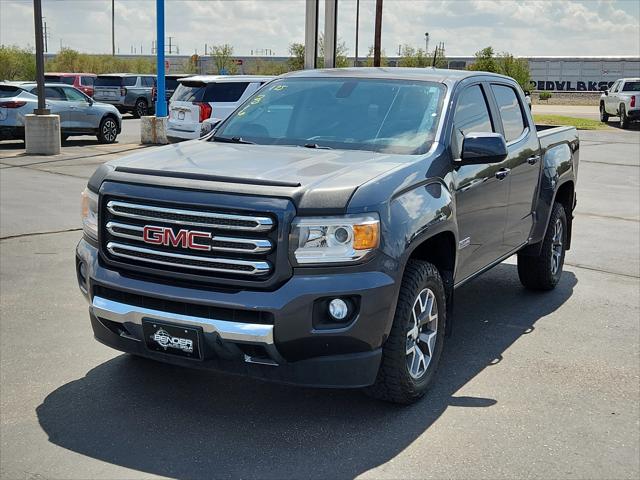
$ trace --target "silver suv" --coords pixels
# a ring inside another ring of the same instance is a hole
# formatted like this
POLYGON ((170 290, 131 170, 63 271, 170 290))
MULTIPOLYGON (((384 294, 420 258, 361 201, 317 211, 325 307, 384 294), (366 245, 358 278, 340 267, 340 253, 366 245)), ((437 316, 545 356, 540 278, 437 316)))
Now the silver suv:
POLYGON ((136 118, 154 113, 154 106, 152 98, 156 80, 155 75, 132 74, 122 73, 124 74, 110 74, 98 75, 95 81, 94 88, 94 99, 103 102, 112 104, 122 113, 129 112, 133 114, 136 118))

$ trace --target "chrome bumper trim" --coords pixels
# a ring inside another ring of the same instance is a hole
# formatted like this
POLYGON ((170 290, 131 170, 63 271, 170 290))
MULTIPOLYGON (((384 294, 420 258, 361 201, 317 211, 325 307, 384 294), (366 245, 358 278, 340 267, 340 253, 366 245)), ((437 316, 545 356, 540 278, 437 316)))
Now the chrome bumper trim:
POLYGON ((151 318, 158 321, 189 326, 201 327, 205 333, 216 333, 224 340, 243 343, 261 344, 267 347, 274 347, 273 325, 252 324, 212 319, 172 313, 125 304, 94 295, 90 309, 95 316, 119 323, 132 323, 142 326, 142 318, 151 318))

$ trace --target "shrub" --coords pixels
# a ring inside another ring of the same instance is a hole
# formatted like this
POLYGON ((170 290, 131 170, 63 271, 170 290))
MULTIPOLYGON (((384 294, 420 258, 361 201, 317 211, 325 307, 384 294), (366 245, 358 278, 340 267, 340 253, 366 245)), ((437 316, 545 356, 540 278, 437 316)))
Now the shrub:
POLYGON ((539 93, 539 100, 543 101, 547 101, 548 100, 552 97, 552 93, 547 91, 543 91, 539 93))

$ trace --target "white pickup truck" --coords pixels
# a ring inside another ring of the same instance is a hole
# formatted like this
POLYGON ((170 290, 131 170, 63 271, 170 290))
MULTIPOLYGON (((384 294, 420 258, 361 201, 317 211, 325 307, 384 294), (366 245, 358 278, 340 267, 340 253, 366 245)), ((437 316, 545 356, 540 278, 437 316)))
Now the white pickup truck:
POLYGON ((600 103, 600 121, 607 122, 610 116, 619 117, 620 127, 624 129, 628 128, 630 122, 640 120, 640 78, 618 79, 610 89, 605 91, 601 96, 600 103))

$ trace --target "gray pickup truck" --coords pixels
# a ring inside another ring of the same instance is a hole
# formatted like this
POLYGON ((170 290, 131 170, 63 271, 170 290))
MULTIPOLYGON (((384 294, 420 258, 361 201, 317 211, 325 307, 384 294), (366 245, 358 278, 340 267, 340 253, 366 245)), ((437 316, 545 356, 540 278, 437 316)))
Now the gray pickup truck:
POLYGON ((294 72, 266 84, 204 138, 146 151, 101 166, 91 178, 83 195, 83 238, 77 246, 76 267, 79 286, 89 303, 90 318, 96 340, 115 349, 173 364, 219 370, 278 382, 321 387, 362 388, 379 399, 406 404, 420 398, 434 379, 446 336, 452 332, 454 290, 516 253, 519 275, 524 287, 541 291, 553 289, 561 279, 565 251, 570 247, 580 140, 574 127, 536 128, 520 87, 513 79, 488 73, 431 69, 361 68, 294 72))
POLYGON ((147 75, 123 73, 124 74, 106 74, 98 75, 94 83, 94 99, 114 105, 121 113, 130 113, 137 118, 148 115, 154 112, 155 106, 153 97, 155 85, 155 75, 147 75))

